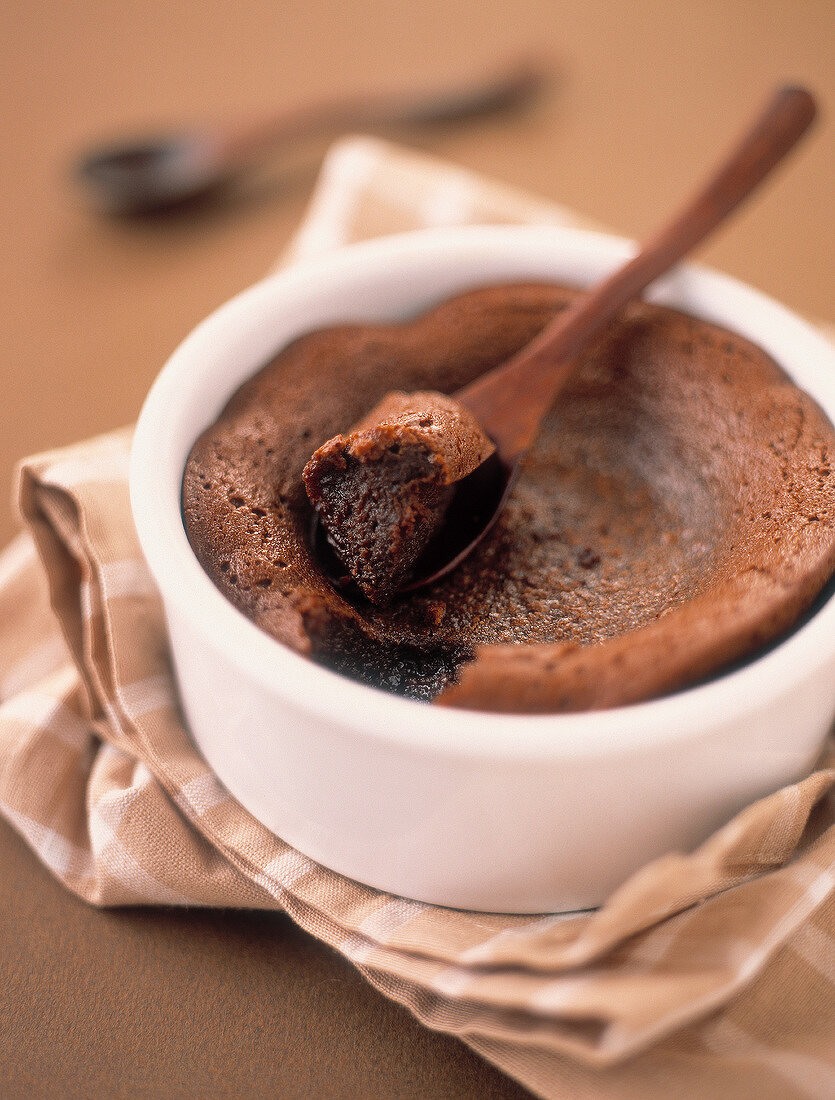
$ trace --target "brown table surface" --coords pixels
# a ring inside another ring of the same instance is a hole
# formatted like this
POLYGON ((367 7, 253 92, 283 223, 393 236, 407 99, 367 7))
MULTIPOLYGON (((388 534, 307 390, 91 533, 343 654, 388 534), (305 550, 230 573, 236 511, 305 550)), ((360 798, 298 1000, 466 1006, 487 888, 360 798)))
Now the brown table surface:
MULTIPOLYGON (((90 213, 66 180, 73 153, 104 135, 173 123, 243 116, 267 106, 480 68, 498 56, 533 50, 552 62, 558 78, 550 94, 526 114, 440 127, 407 139, 456 162, 567 204, 631 235, 644 234, 678 200, 778 82, 801 79, 819 92, 825 119, 794 161, 702 255, 706 261, 765 290, 810 316, 833 319, 833 302, 835 113, 835 6, 831 0, 582 0, 351 0, 343 4, 290 0, 143 2, 4 0, 0 44, 3 134, 0 273, 4 320, 0 491, 8 496, 16 458, 131 422, 159 366, 197 320, 268 269, 303 213, 320 149, 264 175, 225 205, 136 222, 114 222, 90 213)), ((0 1096, 58 1095, 512 1097, 524 1092, 449 1038, 429 1032, 366 986, 350 967, 277 915, 157 910, 93 912, 53 882, 7 826, 0 831, 0 1096)), ((0 545, 15 531, 11 512, 0 510, 0 545)))

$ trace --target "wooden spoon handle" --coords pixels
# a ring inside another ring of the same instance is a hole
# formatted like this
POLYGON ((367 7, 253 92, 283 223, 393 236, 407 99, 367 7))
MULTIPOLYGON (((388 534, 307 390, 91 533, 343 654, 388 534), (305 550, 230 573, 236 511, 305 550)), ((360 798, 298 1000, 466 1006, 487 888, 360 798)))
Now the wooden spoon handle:
POLYGON ((494 441, 504 461, 513 461, 531 445, 541 420, 574 367, 578 353, 614 314, 708 235, 760 183, 806 132, 816 114, 815 100, 805 88, 789 86, 779 89, 761 114, 706 183, 666 226, 646 243, 633 258, 554 319, 531 343, 500 367, 479 378, 454 396, 474 413, 494 441))

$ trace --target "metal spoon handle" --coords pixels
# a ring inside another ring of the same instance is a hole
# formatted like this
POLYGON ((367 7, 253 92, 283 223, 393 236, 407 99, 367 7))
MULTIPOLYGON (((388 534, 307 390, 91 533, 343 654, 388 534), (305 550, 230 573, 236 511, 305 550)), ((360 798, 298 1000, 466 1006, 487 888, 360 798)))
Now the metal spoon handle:
POLYGON ((215 135, 219 157, 230 164, 239 164, 290 140, 340 131, 360 126, 379 126, 403 123, 424 123, 455 119, 512 106, 527 99, 540 89, 544 81, 544 70, 531 60, 523 59, 514 64, 476 78, 462 79, 444 85, 410 91, 401 90, 330 99, 279 112, 215 135))
POLYGON ((817 115, 814 97, 803 87, 790 86, 779 89, 726 159, 681 211, 640 249, 632 259, 553 320, 538 337, 507 362, 458 392, 455 397, 473 412, 492 437, 504 461, 513 460, 530 447, 542 417, 575 367, 577 354, 622 307, 699 243, 741 203, 795 145, 817 115))

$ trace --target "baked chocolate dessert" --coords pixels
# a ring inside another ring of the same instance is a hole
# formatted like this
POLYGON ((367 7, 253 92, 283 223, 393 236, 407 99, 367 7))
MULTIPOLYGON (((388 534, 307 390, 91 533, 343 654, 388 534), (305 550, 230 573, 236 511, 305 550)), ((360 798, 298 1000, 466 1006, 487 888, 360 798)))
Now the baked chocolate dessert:
POLYGON ((406 393, 394 392, 387 396, 346 435, 337 435, 317 450, 302 471, 306 490, 338 556, 364 595, 371 601, 384 607, 412 576, 415 564, 443 523, 456 484, 483 463, 495 449, 471 413, 446 395, 433 392, 406 393))
POLYGON ((361 418, 390 390, 453 392, 516 352, 573 298, 574 291, 548 284, 485 288, 457 296, 405 325, 342 326, 302 336, 244 384, 194 445, 185 470, 182 500, 185 525, 197 558, 224 594, 265 631, 313 659, 374 686, 442 704, 501 711, 546 712, 599 708, 647 699, 692 684, 759 650, 793 626, 835 570, 835 432, 824 414, 761 349, 737 335, 673 310, 636 301, 589 351, 552 410, 497 525, 460 568, 431 587, 379 606, 335 588, 309 544, 312 510, 302 482, 302 470, 312 451, 361 418))

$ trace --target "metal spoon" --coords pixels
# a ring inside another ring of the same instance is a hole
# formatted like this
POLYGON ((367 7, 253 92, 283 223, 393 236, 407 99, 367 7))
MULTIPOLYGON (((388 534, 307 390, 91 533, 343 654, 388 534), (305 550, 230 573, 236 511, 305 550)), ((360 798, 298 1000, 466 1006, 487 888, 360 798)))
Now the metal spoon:
POLYGON ((341 132, 358 127, 378 127, 402 123, 419 124, 458 119, 520 105, 540 90, 545 80, 543 69, 526 60, 491 74, 425 90, 356 96, 324 101, 284 111, 229 129, 213 128, 114 143, 86 153, 75 166, 75 177, 98 208, 117 214, 144 213, 182 203, 218 188, 286 143, 306 137, 341 132))
POLYGON ((789 86, 779 89, 712 176, 670 222, 644 244, 634 258, 576 300, 519 353, 452 395, 475 415, 496 446, 495 455, 460 483, 443 524, 419 563, 419 574, 402 592, 424 587, 449 573, 471 553, 498 519, 524 458, 556 396, 577 365, 579 354, 617 312, 699 243, 745 199, 794 146, 816 117, 816 103, 810 92, 801 87, 789 86))

